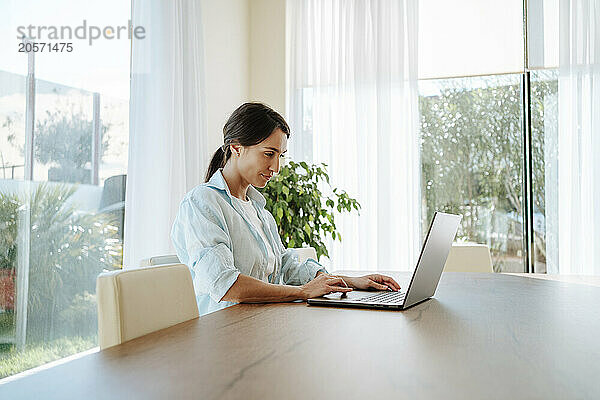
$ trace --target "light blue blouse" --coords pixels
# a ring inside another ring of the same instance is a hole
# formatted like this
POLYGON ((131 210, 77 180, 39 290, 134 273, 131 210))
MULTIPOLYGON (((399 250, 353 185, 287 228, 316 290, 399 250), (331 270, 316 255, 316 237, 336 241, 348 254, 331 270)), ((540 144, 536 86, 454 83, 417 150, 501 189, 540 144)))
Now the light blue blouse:
POLYGON ((250 185, 246 194, 256 209, 265 229, 265 235, 269 243, 265 243, 248 218, 240 204, 233 199, 220 169, 207 182, 199 185, 186 194, 180 206, 170 234, 179 259, 190 268, 200 315, 215 311, 237 303, 222 301, 221 299, 235 282, 241 273, 272 283, 281 283, 293 285, 302 285, 313 279, 319 271, 328 272, 316 261, 310 258, 303 263, 298 263, 298 257, 293 249, 286 249, 281 241, 275 221, 271 213, 264 208, 266 201, 260 192, 250 185), (275 255, 275 264, 273 273, 266 277, 267 259, 267 245, 271 246, 275 255))

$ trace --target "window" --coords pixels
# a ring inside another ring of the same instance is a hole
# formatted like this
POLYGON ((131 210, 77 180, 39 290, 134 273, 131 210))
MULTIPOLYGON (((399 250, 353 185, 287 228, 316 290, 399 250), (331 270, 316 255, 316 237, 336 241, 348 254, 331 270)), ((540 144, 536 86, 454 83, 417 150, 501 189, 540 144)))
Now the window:
POLYGON ((419 83, 420 101, 423 215, 422 226, 426 228, 436 209, 463 214, 458 240, 489 244, 494 270, 500 272, 546 271, 546 233, 552 220, 546 218, 545 202, 546 188, 555 188, 554 168, 548 168, 557 159, 551 143, 556 142, 557 124, 557 74, 555 68, 558 63, 558 2, 554 0, 528 1, 526 15, 521 1, 504 2, 461 0, 442 3, 428 0, 419 2, 419 83), (528 130, 523 116, 531 120, 531 143, 525 140, 528 130), (530 265, 528 252, 534 252, 534 265, 530 265), (524 36, 523 22, 525 14, 528 25, 524 36), (532 168, 526 168, 527 157, 531 158, 532 168), (529 219, 533 222, 530 229, 526 223, 529 219))
POLYGON ((547 209, 546 204, 556 204, 558 181, 557 173, 558 143, 558 71, 554 69, 531 71, 531 99, 533 174, 533 215, 535 272, 543 273, 548 272, 547 264, 548 258, 556 264, 558 259, 557 250, 546 246, 546 235, 557 235, 557 210, 547 209), (555 253, 547 255, 547 251, 555 253))
POLYGON ((493 264, 496 271, 523 272, 523 213, 522 200, 523 146, 521 126, 522 108, 520 74, 421 81, 420 87, 421 146, 423 225, 425 233, 435 211, 441 211, 459 214, 463 216, 457 236, 458 240, 487 244, 491 252, 493 264))
MULTIPOLYGON (((436 210, 463 214, 458 241, 485 243, 490 247, 494 270, 498 272, 545 272, 556 256, 557 249, 546 249, 546 240, 556 234, 554 210, 545 208, 546 200, 556 198, 557 85, 559 0, 511 0, 500 2, 489 0, 420 0, 418 4, 418 78, 420 137, 420 185, 421 233, 423 237, 436 210)), ((368 85, 339 84, 344 79, 350 82, 364 67, 343 64, 366 43, 377 43, 370 30, 376 15, 391 15, 392 7, 365 10, 370 18, 356 18, 356 25, 367 32, 366 36, 351 36, 352 29, 323 30, 322 25, 328 18, 314 18, 314 25, 289 22, 291 43, 301 37, 304 41, 289 49, 291 72, 303 71, 292 76, 289 104, 290 122, 300 132, 290 144, 293 154, 312 160, 320 146, 335 149, 342 148, 322 139, 328 135, 314 130, 315 117, 334 119, 335 111, 342 110, 329 125, 340 143, 351 140, 345 121, 357 120, 364 131, 371 135, 390 112, 385 106, 388 92, 393 93, 398 75, 412 71, 414 57, 402 57, 404 65, 388 76, 386 71, 365 70, 374 75, 372 91, 383 95, 366 105, 357 101, 344 101, 347 92, 356 93, 368 85), (321 50, 319 43, 339 39, 341 50, 325 51, 322 62, 317 61, 321 50), (367 111, 384 107, 372 125, 363 124, 367 111), (331 99, 321 100, 317 92, 325 92, 344 106, 336 107, 331 99), (318 85, 332 84, 331 90, 314 84, 315 77, 329 77, 318 85), (296 65, 308 65, 305 71, 296 65), (345 48, 345 43, 357 43, 345 48)), ((298 12, 298 18, 304 18, 315 10, 332 15, 333 21, 353 14, 341 6, 339 14, 327 3, 318 3, 298 12)), ((389 48, 392 61, 400 53, 411 54, 411 46, 383 41, 377 48, 389 48)), ((397 177, 404 169, 397 169, 396 178, 412 193, 419 191, 411 184, 413 175, 397 177)), ((378 37, 413 38, 413 26, 407 22, 400 33, 378 37)), ((355 251, 344 249, 344 266, 359 259, 355 251)), ((376 160, 361 165, 361 169, 388 167, 376 160)), ((384 137, 378 132, 377 143, 386 143, 402 135, 394 134, 384 137)), ((390 107, 394 116, 407 116, 407 108, 390 107)), ((411 3, 406 3, 407 21, 415 21, 411 3)), ((385 17, 374 32, 385 32, 388 27, 385 17)), ((403 134, 412 128, 405 126, 393 132, 403 134)), ((360 260, 363 265, 374 258, 366 257, 360 260)), ((370 151, 364 145, 357 153, 370 151)), ((367 97, 361 93, 357 98, 363 101, 367 97)), ((376 209, 386 208, 382 201, 376 209)), ((365 237, 375 237, 375 231, 365 237)))
POLYGON ((95 289, 96 276, 102 271, 121 268, 125 186, 127 167, 130 41, 126 38, 90 40, 90 27, 126 26, 130 17, 130 3, 113 0, 95 4, 65 0, 50 2, 36 0, 27 2, 7 1, 0 4, 2 48, 0 52, 0 378, 97 346, 97 323, 95 289), (71 42, 72 51, 19 52, 18 27, 33 25, 32 36, 27 35, 30 43, 71 42), (87 39, 67 38, 52 40, 47 36, 51 27, 65 27, 87 33, 87 39), (35 27, 47 27, 41 33, 35 27))

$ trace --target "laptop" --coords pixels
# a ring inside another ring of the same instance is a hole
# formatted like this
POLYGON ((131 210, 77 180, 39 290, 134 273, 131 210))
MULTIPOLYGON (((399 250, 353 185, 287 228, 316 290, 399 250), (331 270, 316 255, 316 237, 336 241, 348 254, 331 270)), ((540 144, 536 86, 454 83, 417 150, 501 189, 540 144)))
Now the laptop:
POLYGON ((443 269, 462 216, 458 215, 436 212, 432 220, 417 263, 407 290, 396 291, 366 291, 354 290, 345 294, 335 293, 316 298, 308 299, 308 305, 329 306, 340 306, 399 310, 403 310, 429 299, 434 295, 443 269))

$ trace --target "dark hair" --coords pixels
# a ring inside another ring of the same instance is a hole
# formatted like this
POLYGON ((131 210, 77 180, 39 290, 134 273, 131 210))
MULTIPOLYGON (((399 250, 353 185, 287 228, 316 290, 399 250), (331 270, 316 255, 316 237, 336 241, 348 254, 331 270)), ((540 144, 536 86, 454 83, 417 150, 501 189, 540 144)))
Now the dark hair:
POLYGON ((211 160, 204 180, 208 182, 214 173, 219 169, 223 167, 231 156, 231 151, 230 144, 237 143, 243 146, 253 146, 267 139, 275 129, 280 128, 289 138, 290 132, 289 126, 281 115, 265 104, 259 103, 244 103, 233 112, 225 124, 223 130, 224 140, 224 144, 216 150, 211 160))

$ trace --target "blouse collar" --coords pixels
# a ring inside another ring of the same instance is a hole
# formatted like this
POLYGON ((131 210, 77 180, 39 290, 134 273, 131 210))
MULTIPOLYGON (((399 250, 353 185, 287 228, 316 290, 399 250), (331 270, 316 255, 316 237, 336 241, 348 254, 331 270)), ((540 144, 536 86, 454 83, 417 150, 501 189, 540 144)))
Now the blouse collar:
MULTIPOLYGON (((225 192, 229 196, 230 200, 234 197, 231 193, 222 173, 222 169, 218 169, 211 177, 207 183, 207 186, 213 187, 220 190, 225 192)), ((262 194, 255 188, 251 184, 247 191, 247 197, 250 199, 255 201, 260 207, 264 208, 266 204, 266 200, 262 194)))

